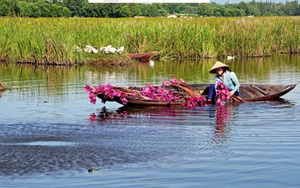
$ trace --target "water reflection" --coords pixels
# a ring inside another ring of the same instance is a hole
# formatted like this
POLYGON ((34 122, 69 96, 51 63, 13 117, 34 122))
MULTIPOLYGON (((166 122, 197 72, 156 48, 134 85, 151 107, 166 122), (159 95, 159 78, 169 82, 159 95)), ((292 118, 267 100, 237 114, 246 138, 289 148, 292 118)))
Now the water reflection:
POLYGON ((249 104, 258 105, 267 104, 275 107, 282 108, 290 108, 295 105, 288 100, 280 98, 272 101, 258 102, 234 103, 230 103, 223 106, 213 105, 208 105, 204 107, 198 107, 191 109, 184 107, 167 107, 145 106, 125 106, 121 107, 116 110, 110 110, 105 106, 100 109, 96 113, 92 113, 89 118, 90 121, 99 125, 112 125, 121 124, 125 126, 128 125, 151 125, 151 123, 156 122, 152 125, 173 126, 189 126, 193 125, 197 126, 201 126, 202 124, 206 124, 213 121, 212 125, 216 128, 213 130, 215 138, 221 138, 226 137, 226 131, 230 130, 225 127, 231 126, 239 112, 241 106, 248 106, 249 104))
POLYGON ((129 122, 134 122, 138 125, 143 125, 146 121, 150 122, 154 122, 159 121, 154 125, 161 125, 166 126, 170 125, 175 126, 180 126, 193 125, 193 122, 201 122, 201 124, 196 123, 197 126, 204 124, 214 119, 215 130, 213 131, 215 136, 219 138, 224 137, 226 126, 228 126, 233 119, 236 113, 235 108, 240 104, 228 104, 223 106, 211 105, 203 107, 198 107, 194 109, 189 110, 181 107, 157 107, 153 106, 143 107, 138 106, 122 107, 116 110, 108 110, 105 106, 99 111, 101 112, 91 114, 89 118, 91 122, 99 122, 99 125, 107 125, 108 122, 112 124, 112 125, 116 124, 120 121, 125 125, 132 124, 129 122), (187 110, 189 114, 185 114, 187 110))
POLYGON ((224 137, 225 127, 226 127, 228 122, 230 119, 230 115, 233 105, 225 105, 223 106, 217 106, 216 108, 215 115, 216 123, 215 136, 219 138, 220 138, 224 137))
MULTIPOLYGON (((146 83, 159 84, 174 77, 178 79, 182 78, 188 83, 212 83, 214 75, 208 74, 208 71, 217 59, 202 59, 200 60, 188 60, 180 61, 172 60, 155 62, 155 66, 151 68, 147 64, 135 63, 128 67, 124 68, 99 67, 89 66, 54 66, 44 66, 9 64, 0 63, 0 81, 9 86, 27 86, 31 84, 35 84, 34 89, 38 89, 36 86, 45 88, 47 92, 52 93, 56 90, 62 91, 66 85, 85 81, 81 84, 97 85, 110 83, 120 85, 145 85, 146 83), (8 83, 13 79, 15 83, 8 83)), ((273 83, 275 79, 278 84, 291 83, 291 81, 298 82, 297 78, 300 71, 300 55, 275 55, 271 57, 251 59, 247 58, 236 58, 228 62, 226 59, 219 59, 230 66, 237 74, 241 83, 273 83)))
POLYGON ((92 168, 109 169, 113 166, 132 164, 138 164, 144 162, 156 165, 158 161, 168 164, 174 164, 184 156, 188 155, 193 152, 201 150, 208 150, 215 145, 211 143, 210 136, 205 135, 206 131, 195 129, 194 132, 192 127, 201 127, 205 130, 210 128, 208 125, 212 120, 218 122, 224 122, 216 126, 209 134, 216 134, 218 137, 225 134, 224 128, 220 130, 220 126, 226 127, 232 112, 226 111, 232 108, 224 108, 225 116, 221 116, 210 117, 210 114, 217 114, 218 110, 213 106, 206 106, 193 109, 161 107, 122 107, 115 110, 110 110, 104 107, 90 117, 91 124, 89 126, 77 124, 54 124, 46 125, 38 123, 34 124, 22 124, 0 125, 1 129, 0 138, 0 164, 2 167, 0 170, 0 175, 5 176, 20 175, 18 176, 42 175, 46 175, 50 176, 59 172, 70 171, 77 171, 81 172, 92 168))
MULTIPOLYGON (((213 81, 213 76, 207 73, 215 60, 196 60, 155 62, 153 69, 147 65, 136 64, 122 69, 100 67, 44 67, 28 65, 0 64, 0 79, 7 87, 14 87, 11 91, 2 93, 0 113, 0 178, 36 175, 57 176, 64 173, 70 176, 70 181, 78 180, 71 175, 74 171, 80 174, 91 168, 100 168, 101 173, 104 170, 118 171, 120 166, 125 166, 131 169, 135 167, 145 167, 141 173, 159 175, 154 177, 157 180, 166 179, 173 182, 187 174, 199 181, 199 171, 203 176, 204 183, 213 174, 219 174, 219 179, 228 175, 240 176, 238 183, 242 182, 252 174, 257 173, 264 176, 266 171, 280 169, 292 170, 298 165, 299 135, 299 86, 285 97, 289 100, 233 105, 227 105, 223 108, 212 106, 198 107, 194 109, 181 108, 133 107, 116 107, 116 103, 104 104, 98 103, 94 105, 90 104, 87 95, 83 90, 84 84, 96 85, 108 83, 125 86, 133 85, 158 84, 173 77, 182 78, 188 83, 207 83, 213 81), (174 167, 178 167, 174 178, 170 180, 164 168, 174 172, 174 167), (249 161, 254 165, 249 168, 249 161), (243 169, 250 169, 245 174, 243 169), (262 170, 261 166, 270 168, 262 170)), ((236 58, 230 62, 223 61, 231 66, 239 76, 241 83, 286 84, 299 82, 300 65, 299 56, 280 56, 267 58, 250 59, 236 58)), ((115 183, 119 177, 114 177, 114 173, 108 173, 111 179, 110 183, 115 183)), ((76 186, 84 185, 91 186, 88 181, 76 186)), ((297 176, 298 172, 291 172, 293 177, 297 176)))
POLYGON ((132 106, 130 107, 124 106, 114 111, 112 111, 108 110, 105 106, 97 113, 97 115, 94 113, 90 115, 90 121, 101 121, 105 122, 110 120, 115 121, 119 119, 127 119, 125 118, 132 119, 144 119, 155 118, 158 116, 164 117, 165 116, 176 116, 176 112, 174 108, 166 107, 146 106, 147 107, 139 106, 132 106))

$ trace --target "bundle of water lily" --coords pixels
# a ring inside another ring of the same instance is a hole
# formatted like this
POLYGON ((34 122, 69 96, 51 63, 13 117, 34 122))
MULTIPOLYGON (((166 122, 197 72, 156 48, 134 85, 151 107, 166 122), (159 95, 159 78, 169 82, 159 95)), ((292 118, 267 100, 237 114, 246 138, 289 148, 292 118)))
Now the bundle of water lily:
MULTIPOLYGON (((114 101, 124 105, 131 104, 140 104, 144 105, 149 104, 180 104, 184 106, 190 107, 203 106, 205 105, 205 97, 200 94, 193 88, 186 83, 185 83, 183 79, 178 80, 174 78, 167 82, 162 82, 162 86, 155 86, 148 84, 144 87, 138 88, 130 88, 114 86, 110 85, 110 84, 91 87, 88 85, 85 86, 84 90, 89 93, 89 98, 91 103, 95 104, 97 97, 101 99, 104 104, 107 101, 114 101)), ((222 95, 226 95, 226 92, 222 92, 222 95)))

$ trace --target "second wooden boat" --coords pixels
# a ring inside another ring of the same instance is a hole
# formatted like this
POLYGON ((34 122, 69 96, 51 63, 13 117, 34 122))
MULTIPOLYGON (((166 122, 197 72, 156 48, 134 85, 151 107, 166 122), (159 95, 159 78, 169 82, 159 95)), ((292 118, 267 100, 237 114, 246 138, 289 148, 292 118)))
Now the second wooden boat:
POLYGON ((135 60, 143 62, 148 62, 150 57, 151 57, 156 53, 154 52, 151 52, 149 53, 132 54, 127 54, 128 57, 135 60))

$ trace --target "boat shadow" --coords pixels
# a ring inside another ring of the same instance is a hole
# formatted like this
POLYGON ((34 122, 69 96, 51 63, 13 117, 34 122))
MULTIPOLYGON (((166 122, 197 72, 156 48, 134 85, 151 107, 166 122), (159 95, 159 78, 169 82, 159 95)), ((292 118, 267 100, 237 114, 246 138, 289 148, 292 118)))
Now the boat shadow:
POLYGON ((107 121, 114 120, 135 119, 150 119, 151 117, 160 116, 176 116, 176 110, 177 108, 164 107, 148 106, 143 107, 141 106, 125 106, 121 107, 116 110, 111 110, 107 109, 105 106, 99 110, 96 114, 94 113, 90 115, 90 120, 93 121, 107 121))

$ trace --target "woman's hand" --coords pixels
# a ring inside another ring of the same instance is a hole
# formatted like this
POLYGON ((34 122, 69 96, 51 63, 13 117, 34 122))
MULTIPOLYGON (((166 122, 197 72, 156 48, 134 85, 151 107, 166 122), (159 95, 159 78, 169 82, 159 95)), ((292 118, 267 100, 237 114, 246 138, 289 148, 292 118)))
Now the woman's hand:
POLYGON ((231 96, 235 93, 233 91, 230 91, 230 96, 231 96))

